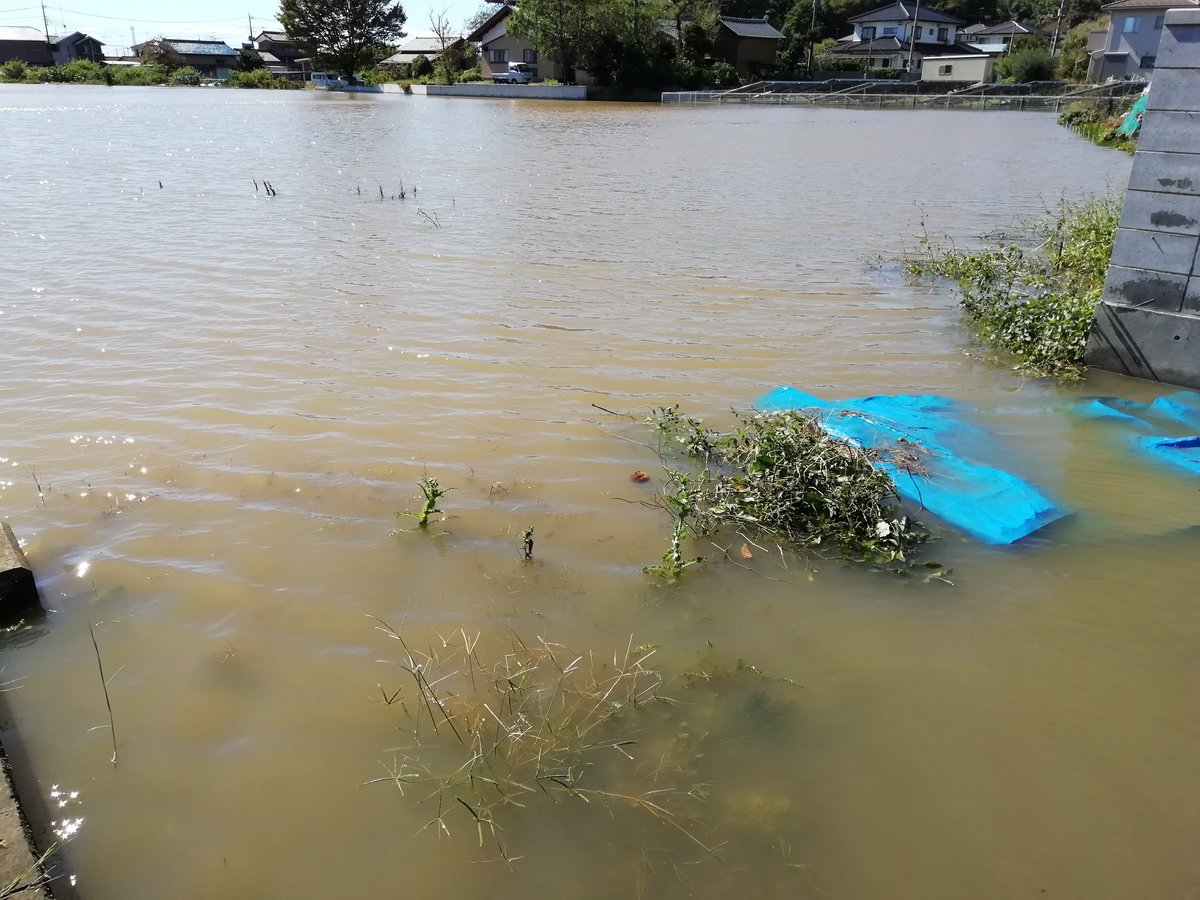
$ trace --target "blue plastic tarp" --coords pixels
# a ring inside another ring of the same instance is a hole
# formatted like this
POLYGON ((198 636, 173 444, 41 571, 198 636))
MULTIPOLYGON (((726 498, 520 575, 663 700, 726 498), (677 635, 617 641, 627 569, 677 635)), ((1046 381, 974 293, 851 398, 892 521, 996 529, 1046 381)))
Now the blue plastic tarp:
POLYGON ((1186 390, 1161 397, 1148 404, 1112 397, 1090 398, 1079 403, 1076 410, 1083 416, 1112 421, 1137 432, 1128 438, 1135 450, 1147 455, 1156 462, 1166 463, 1200 477, 1200 435, 1175 436, 1147 433, 1168 430, 1173 426, 1182 430, 1200 430, 1200 393, 1186 390))
POLYGON ((1032 485, 1013 474, 970 459, 948 446, 989 439, 986 434, 963 420, 954 401, 932 395, 872 396, 858 399, 827 401, 791 387, 780 387, 759 398, 754 406, 762 412, 805 411, 816 414, 823 428, 832 436, 882 451, 877 466, 892 477, 901 496, 975 537, 992 544, 1011 544, 1067 514, 1032 485), (917 453, 926 472, 915 473, 891 461, 887 450, 907 445, 917 453))

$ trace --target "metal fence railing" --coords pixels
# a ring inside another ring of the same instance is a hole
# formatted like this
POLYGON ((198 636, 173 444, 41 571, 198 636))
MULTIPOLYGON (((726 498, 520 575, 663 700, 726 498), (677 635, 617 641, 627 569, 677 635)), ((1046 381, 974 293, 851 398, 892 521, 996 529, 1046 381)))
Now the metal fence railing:
POLYGON ((662 104, 767 105, 786 105, 835 107, 857 109, 957 109, 1058 112, 1062 108, 1077 99, 1070 96, 1007 95, 992 95, 976 93, 924 95, 910 93, 878 94, 854 93, 800 93, 796 92, 762 93, 732 93, 720 91, 663 92, 662 104))
POLYGON ((817 105, 855 108, 964 109, 1040 110, 1057 112, 1062 106, 1077 100, 1114 99, 1142 92, 1144 81, 1121 81, 1100 85, 1079 85, 1060 82, 1042 82, 1020 85, 988 83, 944 87, 935 82, 923 82, 830 80, 825 82, 763 81, 733 89, 666 92, 660 97, 664 104, 718 104, 817 105))

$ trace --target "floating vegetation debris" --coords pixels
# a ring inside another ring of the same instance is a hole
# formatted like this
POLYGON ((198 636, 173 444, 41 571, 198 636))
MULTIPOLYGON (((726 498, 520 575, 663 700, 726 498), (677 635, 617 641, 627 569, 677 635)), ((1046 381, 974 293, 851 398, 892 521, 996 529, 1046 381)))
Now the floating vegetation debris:
MULTIPOLYGON (((830 436, 813 417, 799 412, 737 415, 735 428, 725 435, 707 428, 698 420, 680 413, 678 405, 655 409, 647 422, 660 433, 659 453, 670 476, 658 503, 672 516, 671 542, 660 564, 647 567, 646 572, 674 579, 700 559, 686 559, 681 548, 688 537, 711 535, 726 527, 752 530, 773 541, 821 555, 895 567, 906 562, 909 555, 929 534, 902 514, 899 495, 889 475, 873 466, 880 453, 830 436), (690 472, 674 468, 668 460, 671 450, 692 461, 690 472)), ((918 444, 908 444, 883 451, 899 467, 916 471, 922 466, 918 444)))
POLYGON ((665 766, 662 754, 634 750, 655 723, 670 727, 673 701, 662 695, 663 677, 648 665, 655 647, 635 647, 632 639, 609 659, 590 652, 579 653, 541 638, 528 644, 514 634, 495 651, 464 630, 431 639, 425 650, 416 649, 399 632, 380 620, 380 630, 403 648, 398 664, 407 674, 405 685, 390 691, 379 685, 384 704, 399 712, 408 743, 393 750, 385 775, 368 783, 389 783, 431 810, 431 818, 420 828, 452 837, 455 818, 468 822, 480 848, 494 849, 501 859, 513 862, 505 818, 540 802, 571 803, 604 811, 632 810, 664 826, 706 857, 714 851, 699 817, 703 787, 692 782, 693 768, 684 764, 665 766))
POLYGON ((1083 358, 1095 308, 1100 300, 1122 205, 1113 198, 1100 198, 1077 204, 1064 204, 1053 218, 1031 224, 1024 236, 999 235, 991 248, 973 252, 942 246, 925 233, 920 242, 921 254, 905 262, 910 275, 943 277, 957 282, 962 292, 962 306, 984 342, 1017 358, 1016 369, 1035 376, 1077 380, 1085 372, 1083 358))

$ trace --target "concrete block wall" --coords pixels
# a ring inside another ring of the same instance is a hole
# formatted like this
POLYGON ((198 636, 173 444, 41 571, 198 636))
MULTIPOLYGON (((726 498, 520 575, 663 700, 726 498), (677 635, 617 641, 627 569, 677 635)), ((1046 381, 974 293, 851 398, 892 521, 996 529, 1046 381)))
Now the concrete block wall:
POLYGON ((1103 295, 1086 353, 1088 365, 1138 377, 1200 389, 1200 9, 1179 9, 1166 13, 1146 110, 1103 295))

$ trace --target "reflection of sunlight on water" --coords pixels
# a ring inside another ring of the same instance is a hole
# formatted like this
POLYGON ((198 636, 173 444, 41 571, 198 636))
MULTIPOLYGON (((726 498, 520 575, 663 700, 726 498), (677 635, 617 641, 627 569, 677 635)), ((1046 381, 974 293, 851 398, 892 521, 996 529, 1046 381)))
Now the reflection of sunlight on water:
MULTIPOLYGON (((51 821, 50 825, 55 836, 62 841, 70 840, 78 834, 84 821, 84 816, 62 818, 51 821)), ((82 805, 79 791, 62 789, 59 785, 52 785, 48 795, 55 809, 61 810, 70 807, 82 805)))

